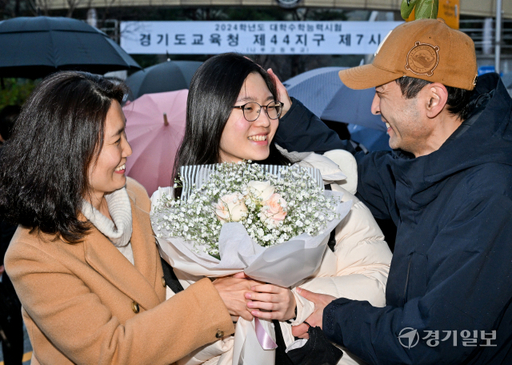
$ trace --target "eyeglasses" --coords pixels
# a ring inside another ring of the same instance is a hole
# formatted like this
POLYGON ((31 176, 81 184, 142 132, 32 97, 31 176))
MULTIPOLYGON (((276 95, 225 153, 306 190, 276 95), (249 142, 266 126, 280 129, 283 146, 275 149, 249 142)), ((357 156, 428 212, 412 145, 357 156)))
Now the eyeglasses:
POLYGON ((249 122, 255 121, 259 118, 260 114, 262 108, 264 108, 268 118, 274 120, 279 118, 282 112, 283 103, 279 101, 272 101, 265 106, 263 106, 255 102, 250 102, 240 106, 233 106, 233 108, 242 109, 245 119, 249 122))

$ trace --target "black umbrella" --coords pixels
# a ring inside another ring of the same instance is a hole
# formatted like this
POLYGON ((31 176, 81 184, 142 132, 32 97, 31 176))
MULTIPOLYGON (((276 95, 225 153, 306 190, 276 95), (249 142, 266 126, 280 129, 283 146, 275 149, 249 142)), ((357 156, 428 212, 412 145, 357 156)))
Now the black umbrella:
POLYGON ((149 67, 135 73, 127 78, 126 83, 132 91, 131 100, 135 99, 145 94, 172 91, 184 89, 188 89, 192 77, 202 62, 196 61, 172 61, 168 61, 149 67))
POLYGON ((125 51, 104 33, 82 21, 75 19, 60 17, 21 17, 9 19, 0 23, 0 77, 8 77, 39 78, 59 70, 78 70, 101 74, 112 71, 141 68, 125 51))

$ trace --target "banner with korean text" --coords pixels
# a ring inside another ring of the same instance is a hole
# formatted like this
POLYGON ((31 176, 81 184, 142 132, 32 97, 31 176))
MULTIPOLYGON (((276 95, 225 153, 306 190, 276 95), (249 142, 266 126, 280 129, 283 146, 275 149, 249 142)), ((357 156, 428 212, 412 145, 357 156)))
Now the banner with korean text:
POLYGON ((121 25, 121 46, 128 54, 216 54, 228 52, 237 52, 245 54, 273 54, 278 55, 301 54, 329 54, 333 55, 350 54, 373 54, 388 33, 402 22, 377 21, 373 22, 359 21, 123 21, 121 25))

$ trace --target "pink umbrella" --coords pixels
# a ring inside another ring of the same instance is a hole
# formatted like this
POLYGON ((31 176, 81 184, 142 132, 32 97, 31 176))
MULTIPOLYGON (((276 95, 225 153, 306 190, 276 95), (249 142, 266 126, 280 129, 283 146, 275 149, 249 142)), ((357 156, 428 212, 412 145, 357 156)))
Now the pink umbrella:
POLYGON ((186 119, 186 105, 188 89, 160 93, 144 94, 133 102, 129 102, 122 108, 127 119, 126 134, 133 150, 132 154, 128 159, 126 166, 127 175, 141 183, 146 189, 150 196, 160 186, 169 186, 172 179, 171 175, 175 156, 184 136, 186 119))

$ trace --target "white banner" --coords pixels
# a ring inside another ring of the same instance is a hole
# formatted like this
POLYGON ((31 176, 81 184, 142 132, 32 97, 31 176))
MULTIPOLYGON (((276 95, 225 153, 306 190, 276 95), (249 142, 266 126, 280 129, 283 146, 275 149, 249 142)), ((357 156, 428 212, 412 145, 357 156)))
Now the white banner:
POLYGON ((214 54, 229 52, 238 52, 244 54, 273 54, 277 55, 296 54, 329 54, 333 55, 348 54, 370 54, 375 53, 379 45, 390 31, 403 22, 391 22, 379 21, 375 22, 357 21, 126 21, 121 23, 121 47, 129 54, 214 54))

